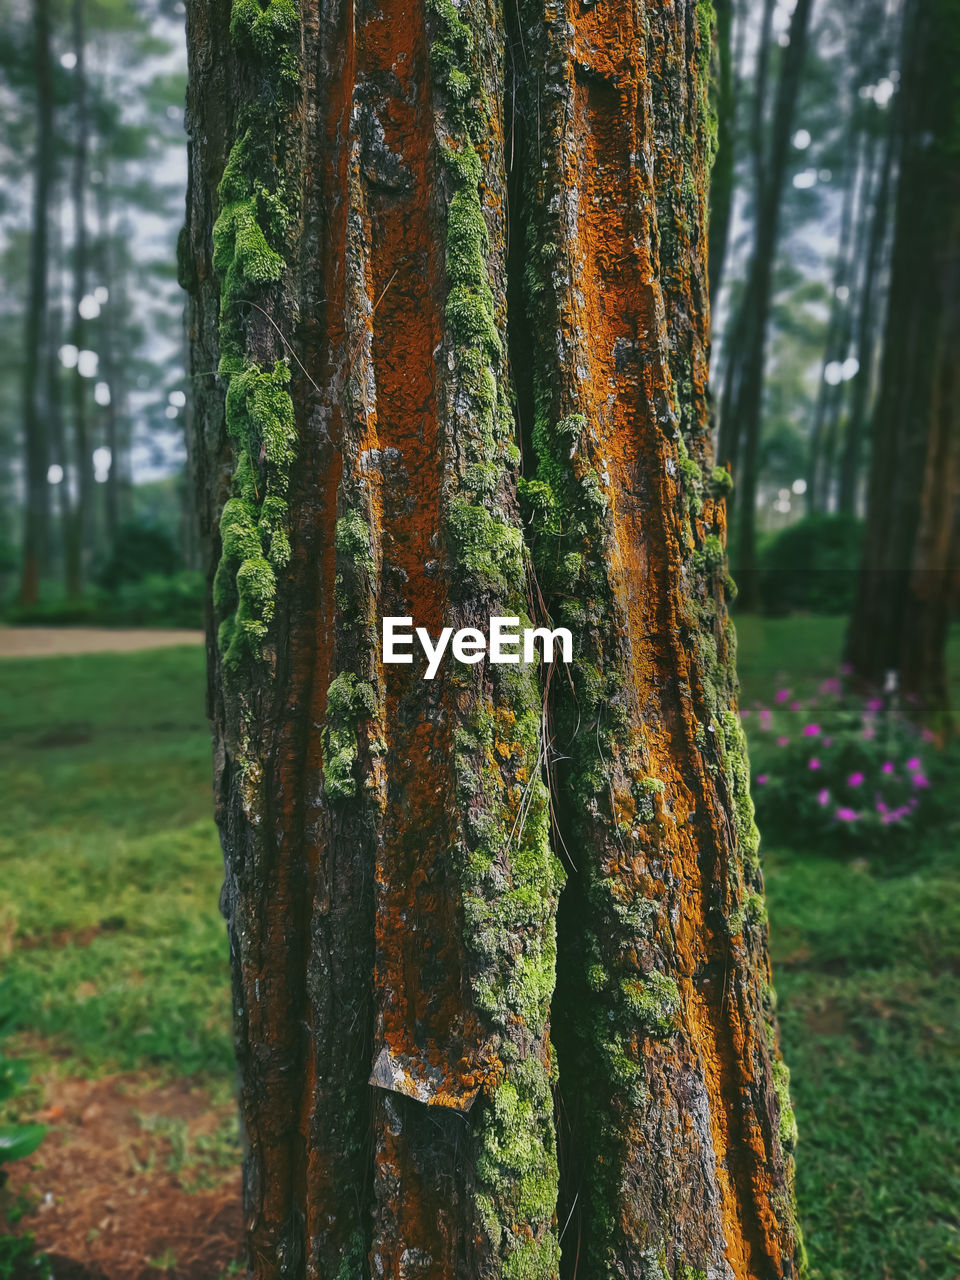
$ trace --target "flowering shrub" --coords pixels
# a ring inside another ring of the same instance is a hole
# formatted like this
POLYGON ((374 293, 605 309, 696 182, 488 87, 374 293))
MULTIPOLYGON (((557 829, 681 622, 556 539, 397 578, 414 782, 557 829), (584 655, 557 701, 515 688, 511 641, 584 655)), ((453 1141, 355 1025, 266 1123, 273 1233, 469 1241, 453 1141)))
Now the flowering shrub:
POLYGON ((842 837, 844 844, 887 844, 897 835, 915 827, 930 810, 933 735, 914 726, 893 698, 859 698, 844 693, 840 678, 823 680, 814 697, 798 698, 788 686, 777 689, 771 707, 759 705, 742 710, 755 767, 753 793, 762 830, 775 834, 842 837))

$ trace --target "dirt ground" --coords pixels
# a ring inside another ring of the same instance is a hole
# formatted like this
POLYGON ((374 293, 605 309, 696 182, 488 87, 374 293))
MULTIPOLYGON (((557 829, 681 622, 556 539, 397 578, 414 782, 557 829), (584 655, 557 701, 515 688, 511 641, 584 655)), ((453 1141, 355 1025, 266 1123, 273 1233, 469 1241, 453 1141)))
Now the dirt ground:
POLYGON ((71 655, 98 652, 121 652, 199 643, 204 639, 200 630, 153 629, 120 629, 73 627, 0 627, 0 658, 71 655))
POLYGON ((49 1256, 55 1280, 216 1280, 235 1271, 242 1232, 238 1157, 217 1159, 214 1138, 229 1117, 232 1103, 213 1108, 205 1092, 187 1081, 158 1082, 145 1073, 123 1073, 93 1081, 74 1078, 45 1082, 46 1105, 35 1117, 51 1126, 48 1135, 33 1157, 13 1164, 2 1196, 7 1205, 19 1204, 27 1209, 15 1230, 34 1233, 37 1247, 49 1256))

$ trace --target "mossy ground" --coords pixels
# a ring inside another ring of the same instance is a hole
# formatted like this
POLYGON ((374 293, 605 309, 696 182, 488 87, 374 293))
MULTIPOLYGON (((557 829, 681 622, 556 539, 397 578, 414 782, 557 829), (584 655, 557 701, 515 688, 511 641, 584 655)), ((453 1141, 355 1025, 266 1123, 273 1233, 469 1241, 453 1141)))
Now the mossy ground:
MULTIPOLYGON (((209 739, 203 716, 203 653, 197 649, 4 662, 0 668, 0 717, 5 726, 0 763, 7 803, 0 846, 0 908, 5 972, 21 997, 22 1027, 11 1047, 32 1054, 37 1068, 96 1076, 122 1066, 202 1079, 222 1096, 232 1085, 225 931, 216 906, 222 865, 209 809, 209 739)), ((799 1202, 814 1280, 898 1280, 909 1275, 952 1280, 960 1264, 956 1209, 960 1194, 954 1153, 960 1144, 960 1085, 956 1068, 960 1011, 955 979, 960 921, 960 879, 955 852, 960 833, 955 825, 931 833, 900 868, 791 848, 764 849, 779 1010, 799 1131, 797 1166, 799 1202)), ((840 620, 811 618, 765 621, 739 619, 741 670, 747 700, 766 695, 781 671, 800 689, 835 671, 843 629, 840 620)), ((37 1105, 29 1091, 19 1105, 37 1105)))

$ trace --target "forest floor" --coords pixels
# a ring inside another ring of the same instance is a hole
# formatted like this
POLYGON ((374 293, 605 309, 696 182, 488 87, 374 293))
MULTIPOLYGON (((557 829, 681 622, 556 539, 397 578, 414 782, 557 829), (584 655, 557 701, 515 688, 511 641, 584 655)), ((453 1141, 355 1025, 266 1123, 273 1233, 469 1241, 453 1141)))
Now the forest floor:
MULTIPOLYGON (((7 1107, 8 1118, 42 1119, 50 1131, 35 1155, 12 1166, 4 1195, 9 1232, 31 1231, 63 1280, 219 1280, 238 1270, 239 1140, 233 1103, 226 941, 217 903, 222 864, 210 810, 210 742, 203 716, 203 649, 196 645, 151 651, 8 660, 0 668, 0 784, 6 797, 0 841, 0 961, 20 1023, 6 1046, 30 1065, 30 1085, 7 1107)), ((960 954, 960 834, 954 821, 928 833, 900 864, 809 849, 769 848, 765 855, 771 934, 783 1032, 800 1129, 798 1187, 813 1280, 955 1280, 960 1274, 960 1172, 960 1084, 957 1069, 960 954)), ((744 699, 770 699, 780 674, 811 683, 836 671, 843 627, 838 619, 739 621, 744 699)))

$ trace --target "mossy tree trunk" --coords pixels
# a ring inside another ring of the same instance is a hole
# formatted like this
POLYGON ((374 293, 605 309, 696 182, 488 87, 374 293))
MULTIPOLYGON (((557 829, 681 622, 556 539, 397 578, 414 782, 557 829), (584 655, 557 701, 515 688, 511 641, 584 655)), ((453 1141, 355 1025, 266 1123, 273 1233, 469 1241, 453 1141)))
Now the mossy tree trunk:
POLYGON ((244 1205, 251 1272, 257 1276, 364 1277, 795 1277, 800 1264, 791 1195, 793 1120, 773 1019, 760 874, 724 595, 722 473, 708 460, 706 206, 712 127, 707 92, 713 14, 707 4, 566 7, 435 0, 293 6, 292 0, 194 0, 189 9, 191 178, 180 271, 190 292, 194 422, 191 457, 211 564, 210 697, 244 1129, 244 1205), (573 627, 577 662, 543 682, 534 667, 450 664, 428 683, 422 667, 382 664, 380 619, 408 615, 423 627, 486 625, 496 613, 573 627))
POLYGON ((911 0, 906 13, 907 49, 902 81, 903 145, 897 197, 889 307, 874 425, 866 528, 856 604, 848 637, 848 657, 859 683, 878 688, 894 677, 901 693, 916 702, 922 715, 939 720, 948 709, 945 649, 950 618, 960 596, 960 406, 957 352, 960 345, 960 38, 960 12, 954 0, 911 0))

